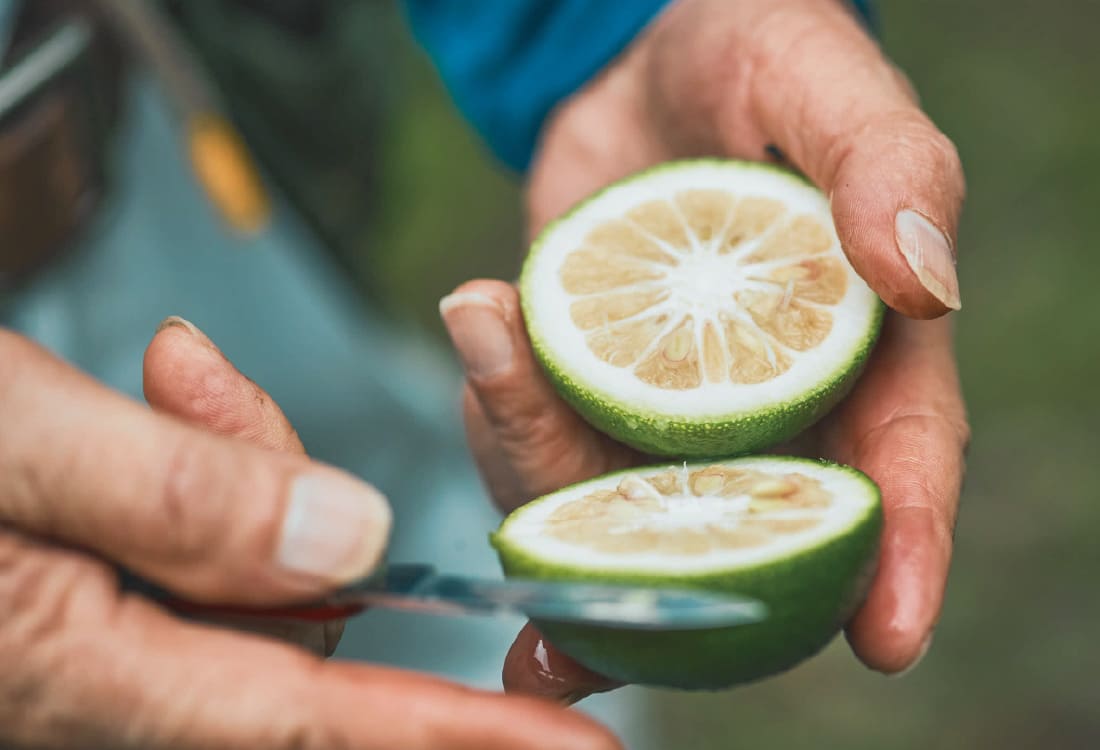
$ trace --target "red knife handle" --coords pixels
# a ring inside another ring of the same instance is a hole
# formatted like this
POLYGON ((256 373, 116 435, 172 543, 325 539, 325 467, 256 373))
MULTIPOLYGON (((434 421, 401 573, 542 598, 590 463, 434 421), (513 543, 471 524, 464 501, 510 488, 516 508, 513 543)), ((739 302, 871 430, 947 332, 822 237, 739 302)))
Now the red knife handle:
POLYGON ((198 604, 185 600, 170 598, 160 603, 178 613, 194 616, 218 616, 251 617, 267 619, 278 619, 311 622, 324 622, 343 619, 359 614, 366 608, 361 605, 336 605, 269 607, 253 607, 243 606, 198 604))

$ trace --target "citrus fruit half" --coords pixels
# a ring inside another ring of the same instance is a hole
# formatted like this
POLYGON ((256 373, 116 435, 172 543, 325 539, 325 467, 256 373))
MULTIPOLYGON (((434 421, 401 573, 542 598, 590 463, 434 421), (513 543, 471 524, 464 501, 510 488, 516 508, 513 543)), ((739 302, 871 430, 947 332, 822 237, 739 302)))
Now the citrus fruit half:
POLYGON ((821 416, 850 387, 878 334, 883 310, 881 302, 849 265, 836 236, 827 199, 818 190, 792 173, 765 165, 716 160, 672 162, 632 176, 596 194, 548 226, 534 242, 521 274, 521 292, 525 321, 538 359, 562 395, 593 425, 625 443, 654 454, 681 457, 722 456, 755 451, 790 438, 821 416))
POLYGON ((549 622, 536 623, 555 646, 598 673, 627 682, 684 688, 721 688, 785 670, 826 646, 859 604, 873 573, 881 522, 880 494, 874 482, 853 468, 806 459, 779 457, 753 457, 714 462, 639 468, 605 476, 559 490, 515 510, 491 537, 507 577, 699 589, 753 596, 769 607, 766 621, 716 629, 649 631, 549 622))

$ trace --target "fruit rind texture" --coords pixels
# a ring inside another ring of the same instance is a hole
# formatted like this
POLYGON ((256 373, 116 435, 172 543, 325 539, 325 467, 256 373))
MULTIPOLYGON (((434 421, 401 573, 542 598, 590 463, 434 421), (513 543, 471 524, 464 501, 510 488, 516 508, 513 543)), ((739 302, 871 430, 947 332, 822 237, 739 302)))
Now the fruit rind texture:
MULTIPOLYGON (((741 455, 759 451, 793 438, 820 419, 848 394, 861 372, 876 341, 886 308, 877 298, 866 330, 838 367, 801 393, 782 402, 761 408, 701 417, 678 418, 637 407, 589 384, 569 364, 557 361, 544 333, 532 322, 537 319, 531 307, 534 263, 526 262, 520 278, 521 305, 535 356, 547 377, 564 400, 593 427, 630 446, 651 455, 688 458, 741 455)), ((606 191, 668 171, 706 165, 747 170, 764 170, 780 175, 803 187, 810 184, 798 174, 770 165, 719 159, 698 159, 665 163, 635 174, 594 194, 545 227, 532 245, 529 257, 534 257, 557 226, 569 221, 579 211, 600 198, 606 191)))
MULTIPOLYGON (((509 523, 525 509, 516 510, 491 537, 507 576, 539 580, 573 581, 725 591, 759 598, 769 607, 768 618, 760 623, 717 629, 677 631, 644 631, 537 621, 535 625, 560 650, 596 672, 622 682, 685 689, 722 689, 783 672, 820 651, 829 643, 861 603, 874 575, 882 523, 881 494, 873 481, 851 467, 805 459, 769 456, 767 460, 790 462, 792 472, 804 461, 855 475, 868 494, 865 512, 844 531, 782 559, 737 568, 665 575, 617 570, 593 570, 535 556, 507 536, 509 523)), ((623 475, 639 471, 634 469, 617 473, 623 475)))

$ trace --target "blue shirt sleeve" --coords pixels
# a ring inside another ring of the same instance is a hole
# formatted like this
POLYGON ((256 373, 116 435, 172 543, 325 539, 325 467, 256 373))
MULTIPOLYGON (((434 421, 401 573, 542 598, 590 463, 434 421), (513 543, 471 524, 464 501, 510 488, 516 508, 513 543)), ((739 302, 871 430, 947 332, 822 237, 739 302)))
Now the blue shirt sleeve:
MULTIPOLYGON (((612 60, 664 6, 668 0, 404 0, 412 31, 432 58, 460 111, 479 132, 495 155, 511 168, 522 171, 528 166, 543 121, 556 104, 574 92, 612 60)), ((870 21, 868 0, 854 0, 857 9, 870 21)))

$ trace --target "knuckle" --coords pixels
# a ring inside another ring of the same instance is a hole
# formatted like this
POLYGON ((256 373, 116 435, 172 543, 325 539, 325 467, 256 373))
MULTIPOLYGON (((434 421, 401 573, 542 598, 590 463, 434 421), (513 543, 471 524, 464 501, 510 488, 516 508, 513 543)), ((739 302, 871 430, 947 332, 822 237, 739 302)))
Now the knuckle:
POLYGON ((8 648, 13 640, 19 643, 37 643, 49 640, 73 621, 74 617, 92 615, 85 609, 78 613, 73 611, 89 603, 98 606, 108 601, 112 583, 105 567, 71 552, 48 550, 13 533, 0 532, 0 601, 6 614, 0 625, 3 646, 8 648))
POLYGON ((350 749, 351 745, 348 738, 324 723, 316 721, 305 715, 301 715, 276 730, 276 735, 273 739, 273 744, 268 746, 283 750, 339 750, 350 749))
POLYGON ((499 434, 503 444, 512 450, 513 455, 528 456, 536 459, 541 466, 566 468, 581 454, 571 437, 574 433, 570 425, 563 423, 562 415, 552 408, 533 409, 516 415, 516 419, 501 427, 499 434))
POLYGON ((555 441, 557 434, 560 430, 558 417, 553 410, 544 408, 540 404, 518 401, 516 406, 516 410, 508 420, 499 422, 497 428, 498 434, 503 442, 535 451, 555 441))
POLYGON ((577 442, 575 432, 562 422, 558 415, 545 411, 533 415, 517 430, 502 442, 513 457, 513 461, 525 490, 525 501, 559 488, 570 483, 583 480, 600 473, 605 468, 606 458, 603 454, 586 449, 586 444, 577 442))
POLYGON ((74 648, 70 636, 74 626, 80 627, 108 615, 110 578, 106 570, 68 553, 46 550, 17 534, 0 531, 0 611, 5 612, 0 624, 0 738, 33 744, 53 732, 58 716, 50 714, 56 680, 74 662, 74 648))
POLYGON ((936 411, 906 411, 893 416, 885 426, 896 429, 901 426, 915 438, 925 444, 944 442, 955 445, 960 456, 969 440, 970 432, 969 425, 965 418, 955 417, 936 411))
POLYGON ((926 435, 927 443, 936 442, 955 447, 954 455, 961 457, 965 454, 970 438, 970 426, 964 415, 955 415, 942 411, 912 413, 906 416, 911 419, 917 421, 922 434, 926 435))
POLYGON ((965 190, 962 162, 957 147, 950 137, 949 137, 929 122, 925 138, 926 147, 930 159, 937 167, 937 175, 941 176, 955 184, 957 190, 960 194, 965 190))
POLYGON ((209 470, 211 455, 194 440, 179 439, 170 449, 158 494, 154 522, 165 533, 154 535, 155 541, 172 558, 183 561, 200 559, 223 540, 223 535, 229 531, 230 524, 219 523, 218 510, 226 505, 223 489, 209 470))
POLYGON ((904 446, 896 460, 905 466, 904 480, 899 487, 907 498, 902 500, 895 510, 904 508, 929 513, 937 527, 948 537, 953 536, 957 515, 957 501, 964 469, 966 445, 969 439, 969 427, 965 419, 952 417, 941 412, 907 412, 896 415, 874 432, 896 431, 905 434, 904 446), (935 448, 945 445, 954 449, 945 451, 935 448))
POLYGON ((159 679, 165 681, 161 688, 145 696, 131 710, 126 728, 126 747, 187 747, 268 748, 272 750, 342 750, 353 747, 348 737, 323 716, 323 707, 317 706, 313 696, 298 689, 262 685, 250 680, 251 693, 242 699, 238 693, 226 691, 225 676, 219 669, 196 672, 177 672, 159 679))
POLYGON ((277 463, 259 460, 250 447, 220 444, 224 439, 196 433, 183 435, 170 447, 159 489, 159 496, 153 526, 160 533, 150 536, 163 563, 203 563, 192 580, 197 583, 203 575, 211 576, 210 584, 220 586, 225 583, 226 570, 208 564, 231 549, 234 567, 249 568, 268 554, 280 531, 281 505, 277 500, 283 497, 289 471, 284 459, 272 457, 277 463))
POLYGON ((932 527, 941 540, 949 541, 953 537, 956 518, 954 503, 947 503, 937 502, 936 498, 942 494, 942 488, 937 485, 936 480, 922 472, 915 472, 909 480, 911 496, 919 499, 913 501, 913 505, 902 505, 895 509, 895 512, 906 509, 925 514, 930 518, 932 527))
POLYGON ((43 636, 48 637, 61 620, 58 616, 63 608, 64 600, 68 593, 64 585, 59 585, 58 577, 28 545, 19 541, 14 534, 5 533, 0 538, 0 599, 4 604, 6 615, 3 621, 3 646, 9 649, 13 643, 22 644, 43 640, 43 636))
POLYGON ((202 732, 209 730, 212 718, 225 717, 227 709, 234 711, 230 717, 236 729, 235 735, 227 744, 237 748, 236 739, 244 746, 269 748, 273 750, 349 750, 353 745, 345 730, 324 717, 324 709, 316 704, 314 696, 289 693, 270 693, 268 697, 250 705, 233 702, 228 707, 220 699, 215 703, 208 697, 194 695, 194 701, 174 713, 167 739, 194 738, 196 726, 202 732))
MULTIPOLYGON (((831 27, 821 24, 815 14, 806 13, 804 9, 796 6, 779 4, 763 11, 763 15, 758 19, 752 34, 747 37, 749 45, 747 55, 754 69, 764 71, 772 69, 789 70, 792 63, 802 64, 813 59, 820 50, 837 44, 831 27)), ((747 51, 741 50, 730 50, 731 55, 740 56, 747 51)))
POLYGON ((957 147, 951 138, 941 131, 934 128, 930 138, 932 148, 938 157, 946 166, 961 169, 961 161, 957 147))
POLYGON ((895 178, 913 180, 920 184, 933 183, 947 187, 949 196, 960 198, 965 194, 965 181, 960 157, 954 142, 941 131, 918 108, 908 106, 882 112, 867 120, 852 124, 830 141, 823 157, 824 170, 836 180, 837 175, 854 175, 857 171, 880 170, 885 165, 905 165, 895 178))
POLYGON ((51 480, 45 467, 32 456, 28 456, 17 450, 12 451, 0 443, 0 471, 4 472, 3 485, 4 498, 0 508, 0 522, 6 521, 18 525, 33 525, 40 534, 48 535, 52 530, 52 515, 49 511, 49 502, 51 495, 49 488, 51 480))
POLYGON ((955 419, 944 418, 957 439, 959 448, 960 455, 964 458, 968 455, 970 449, 972 438, 972 430, 968 419, 964 416, 955 419))

